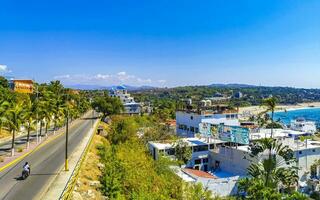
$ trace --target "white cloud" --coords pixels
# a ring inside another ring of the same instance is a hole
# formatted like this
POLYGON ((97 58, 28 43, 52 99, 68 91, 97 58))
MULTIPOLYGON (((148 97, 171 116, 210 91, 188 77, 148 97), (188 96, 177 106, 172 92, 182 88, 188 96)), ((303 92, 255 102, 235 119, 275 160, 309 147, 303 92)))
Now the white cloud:
POLYGON ((62 75, 54 76, 54 79, 69 79, 71 76, 67 74, 68 75, 62 75))
POLYGON ((125 76, 126 74, 127 73, 123 71, 116 74, 119 76, 125 76))
POLYGON ((156 82, 163 84, 167 82, 166 80, 159 80, 156 82))
POLYGON ((146 85, 146 84, 150 85, 159 83, 163 84, 167 81, 163 80, 154 81, 150 78, 144 78, 138 77, 134 75, 129 74, 124 71, 122 71, 114 74, 105 74, 99 73, 94 75, 80 74, 70 75, 68 74, 55 76, 54 78, 60 80, 66 84, 89 84, 110 85, 126 84, 130 85, 146 85))
POLYGON ((145 79, 137 78, 137 82, 142 83, 150 83, 153 81, 149 78, 150 79, 145 79))
POLYGON ((12 71, 8 69, 7 65, 0 64, 0 73, 5 73, 10 72, 12 71))
POLYGON ((98 74, 94 76, 94 79, 98 79, 105 80, 110 78, 111 76, 107 74, 98 74))

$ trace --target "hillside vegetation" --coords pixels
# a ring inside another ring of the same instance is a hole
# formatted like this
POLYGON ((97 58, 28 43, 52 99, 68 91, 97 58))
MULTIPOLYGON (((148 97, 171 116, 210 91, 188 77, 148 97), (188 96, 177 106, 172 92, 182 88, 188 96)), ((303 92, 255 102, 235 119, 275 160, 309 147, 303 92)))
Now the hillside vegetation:
MULTIPOLYGON (((110 199, 143 199, 147 200, 154 199, 188 199, 192 200, 203 199, 211 199, 211 193, 207 191, 203 191, 201 185, 190 185, 182 181, 169 167, 175 163, 165 158, 155 161, 151 157, 148 151, 145 141, 144 136, 138 138, 137 132, 142 130, 143 127, 146 131, 146 137, 156 139, 160 138, 165 139, 163 135, 156 134, 155 129, 158 125, 149 117, 134 117, 116 116, 112 118, 112 123, 107 138, 103 145, 98 146, 101 161, 104 165, 100 179, 102 193, 110 199)), ((173 136, 167 135, 167 139, 173 136)))

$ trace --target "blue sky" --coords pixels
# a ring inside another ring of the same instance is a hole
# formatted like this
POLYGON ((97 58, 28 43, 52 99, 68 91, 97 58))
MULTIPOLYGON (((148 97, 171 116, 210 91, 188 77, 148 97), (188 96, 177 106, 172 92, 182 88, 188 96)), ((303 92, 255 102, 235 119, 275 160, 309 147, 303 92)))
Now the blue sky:
POLYGON ((314 0, 209 0, 196 1, 182 0, 109 1, 73 1, 0 0, 0 74, 22 78, 31 78, 43 82, 58 78, 66 84, 89 84, 108 85, 121 84, 162 86, 197 85, 216 83, 241 83, 316 88, 320 88, 320 0, 314 0))

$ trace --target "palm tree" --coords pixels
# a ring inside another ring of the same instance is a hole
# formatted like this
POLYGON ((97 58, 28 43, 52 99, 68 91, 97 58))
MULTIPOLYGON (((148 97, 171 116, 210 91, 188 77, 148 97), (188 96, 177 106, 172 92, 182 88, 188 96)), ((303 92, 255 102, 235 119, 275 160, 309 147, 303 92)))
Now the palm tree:
POLYGON ((274 118, 274 114, 277 104, 278 101, 277 98, 273 97, 269 97, 271 98, 264 99, 262 102, 261 106, 262 106, 266 107, 266 110, 260 114, 265 114, 269 112, 271 112, 271 125, 272 123, 271 130, 271 138, 273 138, 273 134, 274 118))
POLYGON ((21 126, 23 123, 23 118, 25 111, 23 104, 24 103, 15 103, 17 104, 13 104, 11 108, 8 110, 7 115, 7 121, 6 121, 10 130, 11 133, 12 131, 12 144, 11 148, 12 152, 12 156, 14 156, 14 155, 15 135, 17 131, 19 131, 21 126))
POLYGON ((61 104, 57 103, 59 104, 56 104, 54 109, 53 112, 53 125, 54 135, 57 128, 57 126, 62 119, 64 119, 64 108, 61 104))
POLYGON ((4 100, 0 103, 0 136, 2 133, 3 124, 4 124, 6 120, 6 116, 7 110, 10 105, 10 103, 4 100))
POLYGON ((298 177, 296 168, 294 165, 296 161, 294 157, 294 152, 287 146, 285 146, 275 140, 271 138, 265 138, 258 141, 251 149, 251 154, 250 156, 254 158, 254 162, 253 162, 248 169, 248 173, 252 178, 263 180, 264 186, 272 188, 278 188, 280 184, 287 189, 294 185, 298 181, 298 177))
POLYGON ((27 130, 27 149, 29 148, 30 142, 30 134, 31 130, 35 130, 34 124, 35 126, 36 122, 36 118, 35 116, 36 110, 35 112, 36 107, 33 105, 31 101, 28 101, 30 102, 26 105, 25 112, 23 117, 24 121, 25 126, 26 124, 27 130))
POLYGON ((58 81, 53 81, 49 84, 48 88, 50 91, 52 95, 51 102, 52 107, 53 123, 54 123, 53 125, 54 133, 55 133, 58 123, 63 119, 64 115, 64 101, 63 97, 64 89, 60 82, 58 81))
POLYGON ((43 93, 43 99, 44 103, 46 106, 45 112, 42 114, 44 114, 45 124, 45 132, 47 136, 48 129, 50 125, 53 118, 53 117, 55 110, 55 98, 54 93, 48 90, 44 90, 43 93))
POLYGON ((42 130, 45 123, 46 123, 45 119, 48 111, 47 112, 47 107, 48 103, 44 100, 42 99, 38 102, 37 111, 37 117, 38 117, 37 121, 40 122, 40 134, 39 132, 40 142, 41 140, 42 134, 42 130))

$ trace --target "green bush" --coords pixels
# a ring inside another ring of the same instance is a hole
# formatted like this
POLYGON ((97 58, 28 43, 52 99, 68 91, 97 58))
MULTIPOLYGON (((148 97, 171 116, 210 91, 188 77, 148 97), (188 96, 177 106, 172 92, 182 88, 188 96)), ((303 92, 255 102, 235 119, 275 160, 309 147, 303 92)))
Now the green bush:
POLYGON ((22 153, 24 149, 22 148, 24 147, 19 147, 18 149, 17 147, 17 152, 21 153, 21 151, 22 153))

